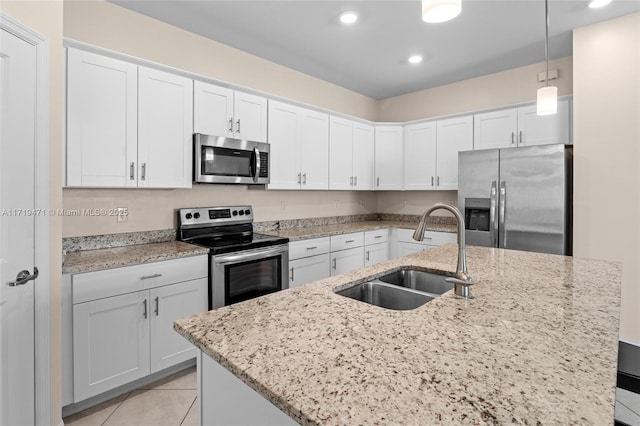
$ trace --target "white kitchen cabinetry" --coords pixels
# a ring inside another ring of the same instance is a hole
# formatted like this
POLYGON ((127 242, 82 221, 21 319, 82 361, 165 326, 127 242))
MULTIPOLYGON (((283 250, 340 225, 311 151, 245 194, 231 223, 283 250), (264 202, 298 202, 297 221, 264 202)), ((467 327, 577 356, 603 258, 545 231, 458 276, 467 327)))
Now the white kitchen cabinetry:
POLYGON ((267 142, 267 98, 199 81, 194 81, 194 132, 217 136, 222 136, 261 142, 267 142))
POLYGON ((453 243, 457 243, 457 235, 454 233, 431 231, 427 231, 425 232, 423 241, 415 241, 413 238, 414 229, 409 229, 399 228, 397 231, 397 256, 400 257, 408 255, 445 244, 453 243))
POLYGON ((293 288, 311 282, 326 278, 330 276, 330 237, 322 237, 290 242, 289 245, 289 288, 293 288))
POLYGON ((196 355, 195 348, 172 329, 174 320, 207 311, 207 256, 194 257, 73 275, 71 279, 73 312, 72 331, 73 374, 65 372, 63 380, 73 380, 73 402, 81 401, 192 358, 196 355))
POLYGON ((569 99, 559 99, 558 104, 558 109, 556 114, 544 116, 538 116, 536 112, 536 104, 515 108, 510 108, 483 113, 475 114, 474 119, 474 149, 504 148, 561 143, 562 144, 571 144, 571 103, 569 99))
POLYGON ((385 261, 389 259, 389 229, 377 229, 379 230, 366 231, 364 234, 364 266, 368 266, 385 261))
POLYGON ((375 126, 375 190, 402 190, 403 164, 403 128, 399 125, 389 125, 385 126, 375 126))
POLYGON ((330 116, 330 133, 329 185, 329 189, 348 190, 373 190, 374 137, 374 127, 369 125, 338 117, 330 116))
POLYGON ((473 149, 473 116, 463 116, 454 118, 410 125, 405 127, 404 168, 404 190, 457 190, 458 160, 458 152, 473 149))
POLYGON ((322 113, 275 101, 269 101, 269 112, 268 140, 271 146, 271 172, 269 189, 328 189, 329 153, 329 118, 327 114, 322 113))
POLYGON ((331 274, 332 276, 352 271, 364 267, 364 237, 363 232, 352 233, 332 236, 330 237, 331 253, 331 274))
POLYGON ((130 187, 191 188, 193 100, 192 80, 183 77, 83 51, 69 48, 67 68, 67 108, 66 185, 73 187, 130 187))

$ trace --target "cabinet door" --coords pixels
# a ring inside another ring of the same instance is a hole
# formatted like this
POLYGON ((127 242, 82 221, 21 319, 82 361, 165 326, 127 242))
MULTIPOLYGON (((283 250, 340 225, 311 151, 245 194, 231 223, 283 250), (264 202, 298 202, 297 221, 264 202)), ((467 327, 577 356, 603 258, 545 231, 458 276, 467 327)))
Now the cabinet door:
POLYGON ((208 300, 207 289, 207 278, 199 279, 161 287, 150 290, 149 306, 150 326, 150 363, 151 374, 189 359, 193 358, 197 355, 196 348, 187 340, 178 334, 173 328, 173 322, 178 319, 187 317, 207 311, 208 300))
POLYGON ((66 163, 67 169, 66 186, 112 187, 137 186, 137 65, 69 48, 67 70, 67 142, 66 163))
POLYGON ((374 148, 375 144, 374 127, 367 124, 354 122, 353 127, 353 164, 354 186, 355 190, 370 190, 374 189, 374 148))
POLYGON ((349 190, 354 189, 353 156, 353 121, 333 116, 330 118, 329 151, 330 155, 329 166, 329 188, 336 190, 349 190))
POLYGON ((389 247, 388 243, 380 243, 377 244, 365 246, 365 251, 364 266, 368 266, 383 262, 389 259, 389 247))
POLYGON ((148 317, 150 310, 147 290, 131 293, 73 305, 73 360, 74 382, 74 401, 77 402, 127 383, 149 374, 149 334, 148 317))
POLYGON ((430 122, 407 126, 404 130, 404 189, 409 190, 431 190, 436 188, 436 122, 430 122))
POLYGON ((473 150, 500 148, 517 147, 518 112, 515 108, 501 110, 474 115, 474 133, 473 150))
POLYGON ((381 126, 375 128, 375 174, 376 178, 375 187, 376 190, 402 190, 402 174, 403 147, 402 135, 403 131, 402 126, 381 126))
POLYGON ((191 175, 193 120, 193 81, 180 76, 139 66, 138 162, 139 172, 138 187, 171 188, 191 188, 191 175))
POLYGON ((289 262, 289 276, 290 280, 289 284, 289 288, 297 287, 307 283, 330 277, 330 256, 327 252, 326 254, 313 256, 294 260, 289 262))
POLYGON ((518 109, 518 140, 519 146, 545 145, 548 144, 571 144, 571 125, 570 102, 568 99, 558 100, 557 113, 552 115, 540 116, 537 115, 535 105, 524 107, 518 109))
POLYGON ((236 91, 234 94, 234 133, 236 138, 260 142, 267 142, 267 99, 256 95, 236 91))
POLYGON ((364 267, 364 251, 362 246, 354 248, 331 253, 331 276, 349 272, 360 268, 364 267))
POLYGON ((299 141, 300 147, 299 151, 301 172, 302 189, 325 190, 329 188, 329 118, 327 114, 317 112, 311 110, 301 109, 300 120, 300 137, 299 141))
POLYGON ((294 106, 279 102, 274 101, 270 101, 268 118, 269 122, 268 131, 268 140, 270 144, 270 182, 268 186, 269 189, 298 189, 300 186, 299 176, 298 147, 299 108, 294 106))
POLYGON ((194 81, 194 133, 199 133, 217 136, 233 136, 233 111, 234 93, 232 89, 222 87, 199 81, 194 81))
POLYGON ((429 248, 427 245, 422 244, 403 242, 398 242, 398 257, 401 257, 420 252, 429 248))
POLYGON ((436 185, 439 190, 458 190, 458 152, 465 151, 473 149, 473 116, 464 116, 464 117, 442 120, 437 121, 437 174, 436 185))

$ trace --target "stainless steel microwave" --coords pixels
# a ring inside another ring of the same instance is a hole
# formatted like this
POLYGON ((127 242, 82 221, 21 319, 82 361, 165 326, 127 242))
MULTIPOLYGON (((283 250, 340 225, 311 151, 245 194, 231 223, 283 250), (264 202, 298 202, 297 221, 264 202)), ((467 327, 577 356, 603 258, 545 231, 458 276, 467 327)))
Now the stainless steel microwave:
POLYGON ((193 164, 193 181, 197 183, 253 184, 269 184, 270 147, 268 143, 256 142, 225 137, 221 137, 195 133, 194 137, 193 164))

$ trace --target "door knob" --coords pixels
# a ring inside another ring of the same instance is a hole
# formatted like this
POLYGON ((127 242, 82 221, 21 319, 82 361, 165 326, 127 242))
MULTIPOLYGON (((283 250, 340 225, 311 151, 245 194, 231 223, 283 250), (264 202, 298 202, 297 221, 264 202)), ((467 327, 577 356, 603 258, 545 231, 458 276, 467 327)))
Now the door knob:
POLYGON ((34 273, 32 274, 27 270, 23 270, 18 273, 15 281, 7 282, 7 285, 12 287, 26 284, 29 280, 34 280, 38 277, 39 273, 38 268, 34 266, 34 273))

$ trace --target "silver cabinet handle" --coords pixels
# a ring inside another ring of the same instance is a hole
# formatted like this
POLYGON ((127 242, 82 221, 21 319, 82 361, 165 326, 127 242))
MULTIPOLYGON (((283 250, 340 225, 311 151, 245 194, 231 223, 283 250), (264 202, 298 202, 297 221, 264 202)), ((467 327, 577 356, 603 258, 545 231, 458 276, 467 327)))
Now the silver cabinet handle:
POLYGON ((377 181, 376 186, 379 187, 380 185, 380 179, 381 178, 377 177, 377 181))
POLYGON ((378 239, 383 237, 380 235, 374 236, 375 239, 378 239))
POLYGON ((233 118, 231 118, 233 117, 229 118, 229 124, 228 131, 233 133, 233 118))
POLYGON ((141 180, 145 180, 146 178, 146 163, 142 163, 141 170, 141 180))
POLYGON ((294 268, 290 268, 290 280, 293 281, 294 279, 294 268))
POLYGON ((357 176, 355 176, 354 179, 354 186, 357 186, 357 176))
POLYGON ((156 316, 159 316, 159 297, 155 297, 155 310, 154 312, 156 316))
POLYGON ((335 258, 332 260, 333 264, 333 269, 336 270, 337 268, 337 258, 335 258))
POLYGON ((496 233, 498 228, 497 223, 496 207, 497 201, 497 181, 492 181, 491 185, 490 194, 490 219, 489 217, 490 225, 490 241, 491 247, 497 247, 497 237, 496 233))
POLYGON ((135 172, 135 164, 136 163, 132 162, 130 164, 130 180, 134 180, 135 176, 134 174, 135 172))
POLYGON ((499 231, 502 236, 502 240, 500 246, 502 248, 507 248, 507 233, 505 225, 506 207, 506 185, 503 180, 500 184, 500 195, 499 218, 499 231))
POLYGON ((350 178, 350 185, 353 186, 354 182, 353 184, 354 180, 352 175, 350 178))
POLYGON ((433 188, 434 184, 434 176, 431 176, 431 185, 433 188))
POLYGON ((253 179, 255 183, 257 183, 259 179, 261 166, 260 163, 260 152, 258 148, 254 148, 255 164, 255 175, 253 179))
POLYGON ((370 259, 369 253, 371 252, 367 251, 366 252, 366 261, 369 261, 370 259))
POLYGON ((240 133, 240 119, 237 119, 236 124, 236 132, 239 133, 240 133))
POLYGON ((34 266, 34 273, 30 274, 28 270, 23 270, 18 273, 16 277, 15 281, 11 281, 6 283, 9 287, 20 286, 25 284, 29 281, 34 280, 38 277, 39 273, 38 268, 34 266))
POLYGON ((316 246, 310 246, 312 247, 307 247, 306 250, 313 250, 319 248, 316 246))
POLYGON ((513 131, 511 134, 511 144, 515 144, 515 134, 513 131))
POLYGON ((298 173, 297 178, 297 183, 300 184, 301 184, 301 173, 298 173))
POLYGON ((147 300, 146 298, 143 302, 144 309, 143 310, 143 318, 146 319, 148 318, 147 304, 147 300))
POLYGON ((346 240, 345 243, 353 243, 356 241, 354 240, 346 240))
POLYGON ((307 179, 306 175, 307 176, 306 172, 302 174, 302 178, 303 178, 302 182, 303 184, 307 184, 307 179))
POLYGON ((523 133, 521 130, 519 133, 519 144, 524 144, 523 137, 523 133))
POLYGON ((437 185, 439 188, 440 184, 440 176, 437 176, 437 185))
POLYGON ((145 276, 140 277, 140 280, 144 280, 148 279, 157 278, 162 276, 162 274, 157 274, 156 272, 156 274, 145 276))

